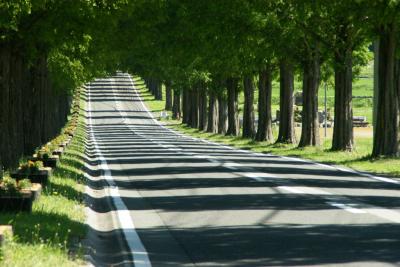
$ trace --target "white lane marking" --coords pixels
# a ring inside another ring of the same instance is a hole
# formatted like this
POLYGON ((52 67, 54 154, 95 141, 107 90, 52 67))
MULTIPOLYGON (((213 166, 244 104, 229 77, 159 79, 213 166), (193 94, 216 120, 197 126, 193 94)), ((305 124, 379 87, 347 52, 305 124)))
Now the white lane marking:
POLYGON ((358 214, 365 214, 366 212, 360 209, 352 207, 348 204, 344 204, 335 202, 325 202, 328 204, 334 207, 336 207, 347 211, 351 213, 358 214))
MULTIPOLYGON (((314 162, 315 165, 325 168, 332 169, 337 169, 335 167, 328 165, 315 162, 314 162)), ((308 161, 309 163, 313 163, 313 162, 308 161)))
POLYGON ((272 174, 267 173, 263 172, 246 172, 241 174, 243 175, 250 178, 257 179, 262 180, 260 181, 265 181, 264 177, 265 178, 274 178, 272 179, 278 178, 278 177, 272 174))
POLYGON ((306 194, 306 193, 300 190, 295 187, 289 186, 280 186, 276 188, 293 193, 298 194, 306 194))
MULTIPOLYGON (((119 224, 122 229, 123 233, 128 245, 133 258, 134 266, 141 267, 150 267, 152 266, 148 256, 148 254, 138 234, 135 229, 135 226, 130 216, 129 211, 125 204, 122 200, 117 186, 116 186, 112 176, 106 160, 102 154, 99 148, 93 131, 92 124, 92 114, 91 91, 88 95, 89 109, 89 114, 90 135, 95 148, 98 154, 98 158, 100 161, 102 170, 104 170, 104 178, 110 186, 110 195, 114 204, 117 209, 116 213, 118 218, 119 224)), ((90 91, 90 84, 89 89, 90 91)))
POLYGON ((215 157, 211 155, 205 154, 198 154, 193 157, 195 157, 201 159, 215 159, 215 157))
POLYGON ((252 179, 258 181, 262 182, 265 181, 265 178, 276 178, 276 176, 272 175, 272 174, 256 172, 246 172, 244 173, 238 173, 241 175, 252 179))
POLYGON ((384 182, 396 184, 400 185, 400 181, 399 181, 389 178, 376 176, 368 174, 362 174, 370 178, 384 182))
MULTIPOLYGON (((331 193, 326 191, 313 188, 294 186, 279 186, 278 188, 282 190, 290 192, 296 194, 302 194, 321 195, 332 195, 331 193)), ((345 204, 337 202, 332 201, 328 201, 325 203, 334 207, 342 209, 351 213, 357 214, 361 214, 366 213, 366 212, 360 209, 352 207, 352 205, 350 204, 345 204)))

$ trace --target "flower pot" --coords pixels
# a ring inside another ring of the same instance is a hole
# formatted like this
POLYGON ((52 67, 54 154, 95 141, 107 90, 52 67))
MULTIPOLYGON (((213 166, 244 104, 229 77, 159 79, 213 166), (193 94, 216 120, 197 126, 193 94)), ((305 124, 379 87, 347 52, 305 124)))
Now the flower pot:
POLYGON ((56 167, 59 160, 59 156, 52 156, 46 159, 41 159, 43 163, 44 167, 56 168, 54 167, 56 167))
POLYGON ((40 158, 37 157, 37 154, 34 154, 33 157, 32 157, 28 159, 34 162, 35 162, 39 160, 43 162, 43 166, 45 167, 49 167, 54 168, 56 167, 59 160, 59 156, 50 156, 50 157, 46 159, 40 158))
POLYGON ((59 147, 61 148, 59 148, 54 151, 53 152, 52 154, 60 157, 62 154, 64 150, 62 149, 64 148, 59 147))
POLYGON ((61 148, 66 148, 68 146, 68 142, 66 141, 62 142, 59 146, 61 148))
POLYGON ((0 211, 3 212, 17 212, 21 211, 30 212, 32 211, 32 195, 31 191, 27 192, 22 191, 20 195, 13 195, 9 196, 5 195, 0 195, 0 211))
POLYGON ((27 192, 31 192, 31 195, 32 201, 38 200, 40 196, 42 191, 42 185, 39 183, 32 183, 32 184, 31 188, 27 189, 23 189, 22 191, 27 192))
POLYGON ((16 179, 19 180, 26 178, 27 178, 33 183, 39 183, 43 186, 47 184, 48 182, 49 177, 51 174, 51 168, 49 167, 44 167, 44 168, 35 173, 31 173, 27 174, 23 173, 19 170, 16 172, 9 173, 11 177, 16 179))

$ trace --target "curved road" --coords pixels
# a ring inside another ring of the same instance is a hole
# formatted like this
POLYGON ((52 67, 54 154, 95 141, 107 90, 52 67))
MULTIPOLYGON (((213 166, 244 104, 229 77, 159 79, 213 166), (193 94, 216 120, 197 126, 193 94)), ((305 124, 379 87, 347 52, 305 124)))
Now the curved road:
POLYGON ((87 145, 87 195, 89 232, 88 236, 89 258, 93 264, 99 266, 115 264, 121 266, 333 266, 400 266, 400 180, 363 175, 353 171, 300 160, 239 150, 183 136, 160 126, 151 116, 132 85, 141 83, 124 73, 106 79, 98 79, 87 86, 87 114, 89 141, 87 145))

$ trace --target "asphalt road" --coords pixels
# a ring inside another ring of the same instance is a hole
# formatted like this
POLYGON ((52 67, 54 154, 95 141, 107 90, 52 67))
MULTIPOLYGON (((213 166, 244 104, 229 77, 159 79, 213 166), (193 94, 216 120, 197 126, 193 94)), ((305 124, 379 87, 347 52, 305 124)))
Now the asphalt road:
POLYGON ((99 79, 87 86, 87 115, 90 140, 87 145, 87 170, 89 182, 87 187, 88 219, 90 230, 88 236, 89 257, 94 265, 165 266, 400 266, 400 180, 364 176, 352 171, 301 160, 239 150, 179 135, 161 126, 152 119, 132 85, 132 80, 126 73, 105 79, 99 79))

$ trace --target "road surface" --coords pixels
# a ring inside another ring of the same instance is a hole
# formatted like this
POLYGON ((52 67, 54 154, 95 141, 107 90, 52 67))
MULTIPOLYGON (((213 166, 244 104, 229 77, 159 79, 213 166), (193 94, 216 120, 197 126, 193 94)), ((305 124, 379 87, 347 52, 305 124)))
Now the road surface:
POLYGON ((88 185, 86 192, 88 207, 89 232, 88 236, 89 258, 94 265, 143 266, 361 266, 400 266, 400 180, 361 175, 353 171, 301 160, 243 151, 180 135, 161 126, 151 117, 133 86, 139 80, 134 81, 126 73, 105 79, 98 79, 87 86, 87 116, 89 140, 86 148, 88 185))

